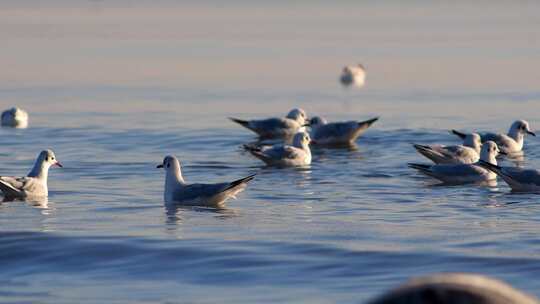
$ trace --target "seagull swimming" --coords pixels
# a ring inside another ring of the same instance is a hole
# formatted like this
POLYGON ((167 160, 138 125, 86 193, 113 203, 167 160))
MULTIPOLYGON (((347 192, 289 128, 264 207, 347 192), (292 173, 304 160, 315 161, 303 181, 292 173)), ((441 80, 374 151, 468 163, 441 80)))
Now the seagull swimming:
POLYGON ((366 71, 365 67, 361 64, 346 66, 342 69, 342 73, 340 77, 340 81, 343 86, 348 87, 353 85, 358 87, 362 87, 365 85, 366 71))
MULTIPOLYGON (((480 166, 479 163, 471 164, 440 164, 430 165, 410 163, 409 167, 416 169, 422 173, 440 180, 445 183, 455 184, 481 182, 488 181, 497 179, 495 173, 480 166)), ((482 145, 481 154, 480 159, 495 165, 497 165, 496 157, 500 152, 495 142, 489 141, 482 145)))
POLYGON ((295 108, 290 111, 285 118, 271 118, 259 120, 243 120, 230 117, 229 119, 254 132, 262 138, 282 138, 291 137, 298 132, 302 130, 308 118, 305 111, 299 108, 295 108))
MULTIPOLYGON (((496 142, 499 147, 501 151, 505 152, 508 154, 516 153, 522 151, 524 142, 524 136, 528 134, 536 137, 536 133, 532 132, 527 121, 523 120, 516 120, 511 126, 507 134, 484 133, 480 133, 481 139, 483 143, 490 140, 496 142)), ((450 131, 462 139, 466 137, 466 134, 455 130, 450 131)))
POLYGON ((28 113, 25 111, 17 107, 12 108, 5 111, 1 114, 1 124, 2 126, 18 128, 26 128, 28 125, 28 113))
POLYGON ((0 190, 2 191, 5 200, 20 199, 46 197, 48 196, 48 185, 47 187, 48 172, 50 167, 55 165, 59 167, 63 167, 61 163, 57 160, 53 151, 51 150, 45 150, 40 152, 31 171, 30 171, 26 177, 14 177, 0 176, 0 190))
POLYGON ((376 117, 362 122, 355 121, 337 122, 329 123, 323 118, 319 116, 316 116, 311 119, 309 123, 311 130, 311 136, 316 144, 327 145, 352 144, 361 135, 375 122, 380 118, 376 117))
POLYGON ((417 151, 437 164, 470 164, 475 163, 480 159, 481 141, 480 135, 476 133, 466 134, 463 145, 451 145, 447 146, 441 145, 425 145, 413 144, 413 145, 417 151))
POLYGON ((187 184, 184 180, 181 171, 181 167, 178 159, 174 156, 165 156, 163 163, 158 165, 157 168, 164 168, 166 172, 164 195, 164 202, 182 205, 211 207, 216 208, 223 208, 226 201, 230 198, 236 198, 237 194, 245 190, 247 183, 254 179, 255 174, 230 182, 211 184, 187 184))
POLYGON ((540 193, 540 171, 533 169, 525 169, 517 167, 503 167, 482 161, 480 161, 479 165, 495 173, 499 176, 510 186, 513 191, 520 192, 536 192, 540 193))
POLYGON ((253 155, 263 161, 268 165, 271 165, 281 167, 304 166, 310 164, 312 159, 309 143, 311 142, 310 136, 305 132, 299 132, 294 136, 292 145, 259 146, 252 146, 246 145, 243 147, 253 155))

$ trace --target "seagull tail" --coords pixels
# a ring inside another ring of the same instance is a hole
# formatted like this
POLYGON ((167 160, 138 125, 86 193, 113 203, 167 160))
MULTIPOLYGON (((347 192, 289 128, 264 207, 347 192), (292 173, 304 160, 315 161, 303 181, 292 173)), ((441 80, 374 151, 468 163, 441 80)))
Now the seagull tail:
POLYGON ((431 165, 422 164, 412 163, 408 163, 408 165, 409 167, 417 170, 424 173, 429 175, 432 173, 431 169, 431 165))
POLYGON ((358 123, 359 127, 364 128, 370 127, 372 124, 379 120, 379 117, 377 117, 364 121, 358 123))
POLYGON ((15 188, 8 183, 5 182, 0 179, 0 191, 3 193, 4 197, 17 197, 21 196, 21 191, 15 188))
POLYGON ((502 173, 502 167, 490 163, 482 160, 479 160, 477 164, 486 169, 494 172, 499 175, 503 174, 502 173))
POLYGON ((262 151, 261 147, 254 145, 249 144, 245 144, 241 146, 243 147, 243 149, 250 152, 260 152, 262 151))
POLYGON ((255 178, 256 174, 253 174, 248 176, 234 181, 229 184, 223 191, 226 191, 237 187, 241 185, 245 185, 246 184, 255 178))
POLYGON ((456 135, 462 139, 465 139, 466 135, 467 134, 458 131, 454 129, 453 128, 450 132, 455 135, 456 135))
POLYGON ((444 156, 439 153, 435 151, 430 147, 425 145, 413 144, 414 148, 418 151, 417 152, 436 163, 439 163, 444 162, 444 156))
POLYGON ((249 128, 249 123, 248 121, 235 118, 229 117, 230 120, 239 124, 243 126, 244 127, 249 128))

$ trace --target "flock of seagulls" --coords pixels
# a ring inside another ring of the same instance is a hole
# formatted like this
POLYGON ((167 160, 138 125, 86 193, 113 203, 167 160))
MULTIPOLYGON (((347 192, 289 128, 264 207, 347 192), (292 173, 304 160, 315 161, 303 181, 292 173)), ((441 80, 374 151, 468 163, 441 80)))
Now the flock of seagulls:
MULTIPOLYGON (((310 145, 316 144, 323 145, 330 145, 351 144, 373 124, 378 118, 360 122, 356 121, 334 122, 329 123, 323 118, 316 116, 310 120, 303 109, 294 108, 285 117, 275 118, 245 120, 230 118, 231 120, 256 133, 261 141, 267 139, 279 139, 284 143, 271 146, 262 144, 254 145, 243 145, 246 151, 269 166, 280 167, 294 167, 311 165, 312 159, 310 145), (315 142, 312 137, 316 138, 315 142)), ((190 205, 218 208, 223 208, 227 200, 235 197, 247 187, 248 183, 254 179, 255 174, 230 182, 210 184, 188 184, 183 177, 179 160, 174 156, 168 155, 157 167, 165 170, 164 202, 173 204, 190 205)), ((32 169, 26 177, 14 177, 0 176, 0 190, 3 194, 4 200, 25 199, 35 199, 48 196, 48 189, 47 185, 48 171, 51 166, 62 166, 52 150, 44 150, 38 156, 32 169)), ((19 113, 27 113, 20 109, 14 108, 2 113, 3 125, 5 116, 7 121, 14 121, 24 116, 19 113)), ((21 128, 22 124, 4 124, 8 126, 21 128)), ((28 115, 26 115, 26 128, 28 115)))
POLYGON ((499 176, 515 191, 525 191, 540 192, 540 171, 515 167, 504 167, 498 166, 497 159, 498 155, 513 156, 518 156, 523 154, 524 139, 526 135, 537 136, 531 129, 528 122, 523 120, 517 120, 511 126, 507 134, 485 133, 464 133, 454 130, 450 132, 463 139, 463 144, 450 146, 413 144, 414 148, 421 154, 435 163, 433 164, 408 163, 409 167, 417 170, 421 173, 434 178, 448 184, 477 183, 492 182, 499 176))
MULTIPOLYGON (((487 133, 466 133, 455 130, 450 131, 464 141, 459 145, 428 145, 412 144, 418 153, 431 160, 432 164, 416 163, 409 163, 408 166, 423 174, 448 184, 479 183, 495 181, 498 175, 515 191, 525 191, 540 192, 540 171, 515 167, 499 166, 497 157, 501 155, 522 155, 525 135, 536 136, 526 120, 517 120, 511 126, 507 134, 487 133)), ((253 156, 269 166, 280 167, 293 167, 310 165, 312 161, 311 145, 330 146, 350 145, 380 118, 376 117, 365 121, 328 122, 320 116, 315 116, 310 119, 303 109, 294 108, 284 117, 245 120, 236 118, 229 119, 253 132, 259 137, 259 144, 247 144, 242 147, 253 156), (261 144, 265 139, 278 139, 284 141, 280 144, 270 145, 261 144)), ((168 156, 156 167, 165 169, 164 202, 185 205, 195 205, 222 208, 226 201, 244 190, 255 175, 251 175, 234 181, 214 184, 187 184, 183 178, 179 160, 173 156, 168 156)), ((54 166, 63 167, 51 149, 40 152, 30 173, 23 177, 0 176, 0 190, 6 200, 46 197, 48 193, 47 181, 49 167, 54 166)), ((2 126, 24 128, 28 126, 28 113, 22 109, 14 107, 2 113, 2 126)))
MULTIPOLYGON (((503 167, 498 165, 497 159, 498 155, 515 155, 522 152, 525 135, 536 136, 526 120, 517 120, 511 126, 507 134, 485 133, 466 133, 455 130, 450 131, 463 140, 462 145, 412 145, 420 154, 431 160, 433 164, 409 163, 408 166, 423 174, 434 178, 445 183, 455 184, 468 183, 479 183, 493 181, 499 176, 515 191, 529 191, 540 192, 540 171, 515 167, 503 167)), ((328 122, 322 116, 315 116, 310 119, 303 109, 294 108, 284 117, 248 120, 230 117, 230 120, 255 133, 260 138, 258 144, 247 144, 243 146, 246 151, 269 166, 282 167, 308 166, 312 163, 311 145, 328 146, 350 146, 371 126, 380 118, 376 117, 365 121, 328 122), (259 144, 267 139, 280 139, 283 143, 274 145, 259 144)), ((157 167, 165 169, 164 202, 186 205, 195 205, 222 208, 226 201, 244 190, 255 175, 251 175, 231 182, 211 184, 187 184, 182 176, 180 161, 174 156, 166 156, 157 167)), ((24 177, 12 177, 0 176, 0 188, 5 200, 34 198, 48 196, 47 180, 49 167, 56 166, 62 167, 52 150, 43 150, 38 156, 30 173, 24 177)), ((346 87, 354 86, 361 87, 365 85, 366 69, 362 64, 345 66, 339 79, 342 85, 346 87)), ((28 127, 28 113, 20 108, 14 107, 3 112, 1 116, 1 126, 23 128, 28 127)))

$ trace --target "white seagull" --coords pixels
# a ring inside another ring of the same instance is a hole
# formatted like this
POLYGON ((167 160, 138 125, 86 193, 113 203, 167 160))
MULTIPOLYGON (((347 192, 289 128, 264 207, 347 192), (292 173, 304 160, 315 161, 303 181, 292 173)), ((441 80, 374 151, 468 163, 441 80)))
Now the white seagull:
POLYGON ((303 128, 307 120, 307 116, 304 110, 299 108, 295 108, 289 112, 285 118, 272 118, 257 120, 243 120, 230 117, 229 119, 254 132, 262 138, 282 138, 291 137, 303 128))
POLYGON ((25 111, 17 107, 13 107, 13 108, 7 110, 2 113, 1 118, 1 124, 2 126, 18 128, 26 128, 28 125, 28 113, 25 111))
POLYGON ((353 144, 360 135, 361 135, 375 122, 379 119, 379 117, 360 122, 356 121, 337 122, 329 123, 323 118, 318 116, 316 116, 311 119, 309 123, 311 130, 311 136, 315 144, 326 145, 353 144))
POLYGON ((253 155, 269 165, 281 167, 303 166, 310 165, 312 158, 309 143, 312 141, 306 132, 299 132, 294 136, 292 145, 259 146, 252 146, 246 145, 243 147, 253 155))
POLYGON ((526 169, 515 167, 503 167, 482 161, 480 161, 479 165, 495 173, 499 176, 510 186, 513 191, 520 192, 536 192, 540 193, 540 171, 533 169, 526 169))
POLYGON ((361 64, 346 66, 342 69, 342 73, 340 77, 340 81, 343 86, 348 87, 353 85, 358 87, 362 87, 365 85, 366 71, 365 67, 361 64))
MULTIPOLYGON (((481 139, 483 143, 490 140, 496 142, 501 150, 502 151, 508 154, 516 153, 522 151, 524 143, 524 137, 527 133, 533 136, 537 135, 533 132, 532 132, 527 121, 523 120, 516 120, 511 126, 507 134, 484 133, 480 133, 481 139)), ((462 139, 466 137, 466 134, 455 130, 450 131, 462 139)))
POLYGON ((226 201, 230 198, 236 198, 237 194, 245 190, 248 182, 254 179, 255 174, 246 177, 232 182, 228 182, 211 184, 187 184, 184 180, 181 171, 181 167, 178 159, 174 156, 165 156, 163 163, 158 165, 157 168, 164 168, 166 172, 164 195, 164 201, 168 203, 191 206, 200 206, 218 208, 223 208, 226 201))
POLYGON ((476 163, 480 158, 480 152, 482 144, 480 136, 476 133, 470 133, 472 134, 467 134, 462 145, 451 145, 447 146, 443 145, 425 145, 413 144, 413 145, 417 151, 437 164, 469 164, 476 163))
POLYGON ((49 150, 45 150, 40 152, 30 173, 25 177, 14 177, 0 176, 0 190, 2 191, 5 200, 21 199, 47 197, 48 195, 48 188, 47 184, 49 168, 54 165, 62 167, 61 163, 57 160, 53 151, 49 150))
MULTIPOLYGON (((479 163, 471 164, 440 164, 430 165, 410 163, 409 167, 416 169, 422 173, 440 180, 445 183, 454 184, 481 182, 496 180, 496 174, 480 166, 479 163)), ((493 141, 485 142, 482 147, 480 159, 495 165, 497 164, 496 157, 499 152, 497 145, 493 141)))

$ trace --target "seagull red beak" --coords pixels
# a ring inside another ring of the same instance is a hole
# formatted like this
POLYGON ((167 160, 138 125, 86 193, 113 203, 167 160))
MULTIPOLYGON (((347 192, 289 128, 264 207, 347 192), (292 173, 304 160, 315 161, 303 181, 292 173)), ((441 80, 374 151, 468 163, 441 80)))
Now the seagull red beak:
POLYGON ((57 167, 63 168, 63 165, 59 162, 58 161, 53 165, 59 166, 57 167))

